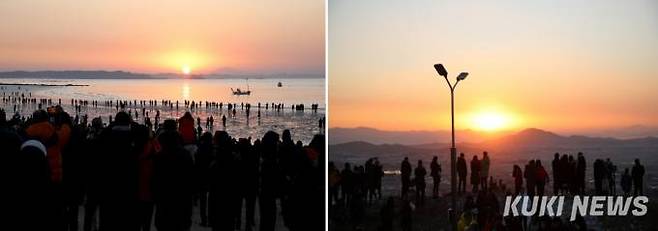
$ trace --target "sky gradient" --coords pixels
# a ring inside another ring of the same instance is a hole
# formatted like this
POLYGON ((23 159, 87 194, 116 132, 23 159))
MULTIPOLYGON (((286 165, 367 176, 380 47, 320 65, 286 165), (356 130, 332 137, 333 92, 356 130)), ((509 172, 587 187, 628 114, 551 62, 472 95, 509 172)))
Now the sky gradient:
POLYGON ((468 71, 471 75, 456 88, 456 129, 477 129, 478 116, 489 113, 504 117, 506 130, 534 127, 556 131, 576 132, 591 129, 623 127, 633 125, 658 126, 658 3, 654 1, 495 1, 414 1, 370 0, 359 1, 337 0, 329 2, 329 120, 330 127, 352 127, 363 126, 389 130, 449 130, 450 120, 449 90, 443 77, 438 76, 432 66, 436 63, 444 63, 452 81, 460 71, 468 71))
POLYGON ((67 0, 59 1, 28 1, 6 0, 0 2, 0 51, 0 71, 17 70, 57 70, 84 69, 123 70, 148 73, 179 72, 184 65, 189 65, 193 73, 208 73, 220 71, 236 71, 252 73, 301 73, 324 74, 325 52, 325 30, 324 1, 314 0, 240 1, 236 0, 220 1, 209 0, 187 1, 135 1, 121 0, 84 2, 67 0))

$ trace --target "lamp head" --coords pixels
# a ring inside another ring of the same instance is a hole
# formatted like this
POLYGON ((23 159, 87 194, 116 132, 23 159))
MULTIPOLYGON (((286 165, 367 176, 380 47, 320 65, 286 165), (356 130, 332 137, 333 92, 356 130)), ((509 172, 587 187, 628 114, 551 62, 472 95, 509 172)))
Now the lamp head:
POLYGON ((457 77, 457 81, 459 81, 463 80, 468 76, 468 72, 461 72, 457 77))
POLYGON ((447 71, 442 64, 435 64, 434 67, 438 74, 446 78, 447 78, 448 73, 447 72, 447 71))

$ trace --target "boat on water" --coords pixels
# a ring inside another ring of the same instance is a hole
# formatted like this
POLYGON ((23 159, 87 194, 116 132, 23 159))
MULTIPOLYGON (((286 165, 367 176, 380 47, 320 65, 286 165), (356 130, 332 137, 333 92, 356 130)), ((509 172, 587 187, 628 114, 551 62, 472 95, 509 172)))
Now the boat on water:
POLYGON ((278 82, 277 87, 282 87, 283 86, 282 82, 278 82))
POLYGON ((231 90, 234 96, 235 95, 250 95, 251 93, 251 91, 249 90, 244 91, 239 88, 235 88, 237 89, 235 90, 234 91, 232 87, 231 90))
POLYGON ((231 90, 233 95, 238 95, 236 96, 243 95, 250 95, 251 93, 250 89, 249 88, 248 79, 246 79, 247 83, 247 89, 246 91, 239 89, 241 88, 236 88, 235 91, 232 87, 231 90))

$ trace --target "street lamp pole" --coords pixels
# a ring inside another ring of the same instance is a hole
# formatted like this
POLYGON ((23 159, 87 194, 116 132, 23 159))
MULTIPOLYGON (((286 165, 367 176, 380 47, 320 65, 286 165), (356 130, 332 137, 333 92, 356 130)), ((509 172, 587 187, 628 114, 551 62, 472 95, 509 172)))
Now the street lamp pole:
POLYGON ((450 89, 451 103, 451 142, 450 155, 451 177, 451 200, 450 217, 450 221, 452 226, 452 230, 456 230, 456 216, 455 212, 457 207, 456 202, 457 185, 456 178, 456 151, 455 138, 454 115, 454 91, 458 83, 463 80, 468 76, 468 72, 462 72, 457 76, 456 81, 454 85, 451 84, 447 76, 448 75, 447 71, 442 64, 435 64, 434 66, 438 74, 444 77, 450 89))

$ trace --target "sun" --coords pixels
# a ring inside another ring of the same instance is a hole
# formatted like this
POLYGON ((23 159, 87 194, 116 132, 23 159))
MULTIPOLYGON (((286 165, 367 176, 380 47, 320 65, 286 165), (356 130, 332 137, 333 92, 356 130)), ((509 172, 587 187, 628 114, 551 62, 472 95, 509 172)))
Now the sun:
POLYGON ((189 75, 191 73, 191 69, 189 65, 188 64, 184 64, 181 69, 181 70, 184 75, 189 75))
POLYGON ((504 114, 504 113, 492 111, 486 111, 484 112, 480 112, 476 114, 472 117, 472 122, 474 127, 479 130, 486 131, 497 131, 508 127, 510 122, 510 117, 504 114))

